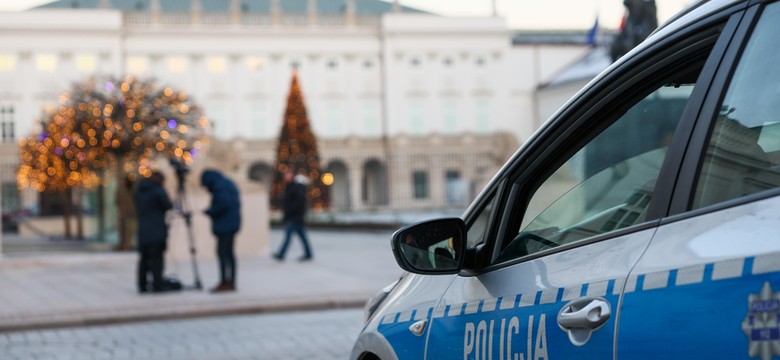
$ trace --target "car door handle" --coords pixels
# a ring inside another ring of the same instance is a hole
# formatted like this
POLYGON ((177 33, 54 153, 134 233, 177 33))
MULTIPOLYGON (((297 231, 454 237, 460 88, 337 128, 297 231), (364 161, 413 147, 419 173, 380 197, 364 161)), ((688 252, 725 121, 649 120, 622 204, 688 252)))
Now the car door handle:
POLYGON ((561 329, 568 333, 569 337, 573 344, 580 346, 585 344, 589 339, 592 332, 604 325, 611 315, 611 309, 609 304, 605 299, 599 298, 581 298, 568 303, 560 310, 557 319, 558 324, 561 329))

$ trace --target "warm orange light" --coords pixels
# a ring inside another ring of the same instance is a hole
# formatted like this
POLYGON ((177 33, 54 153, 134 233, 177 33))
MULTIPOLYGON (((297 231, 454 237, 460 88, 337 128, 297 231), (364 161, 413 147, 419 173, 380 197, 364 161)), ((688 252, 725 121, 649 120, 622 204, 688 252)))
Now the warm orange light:
POLYGON ((333 184, 335 179, 333 174, 331 173, 324 173, 321 178, 324 185, 329 186, 333 184))

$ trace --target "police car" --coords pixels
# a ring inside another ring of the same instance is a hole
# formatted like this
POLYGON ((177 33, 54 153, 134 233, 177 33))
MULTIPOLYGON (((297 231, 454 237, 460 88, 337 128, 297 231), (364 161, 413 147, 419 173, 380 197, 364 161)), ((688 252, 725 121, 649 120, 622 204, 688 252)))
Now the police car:
POLYGON ((584 88, 518 150, 461 217, 427 221, 397 231, 392 238, 393 251, 400 266, 409 272, 371 305, 366 325, 353 347, 352 359, 469 359, 522 360, 582 358, 653 359, 691 358, 771 360, 780 357, 780 50, 780 1, 723 1, 698 2, 661 28, 584 88))

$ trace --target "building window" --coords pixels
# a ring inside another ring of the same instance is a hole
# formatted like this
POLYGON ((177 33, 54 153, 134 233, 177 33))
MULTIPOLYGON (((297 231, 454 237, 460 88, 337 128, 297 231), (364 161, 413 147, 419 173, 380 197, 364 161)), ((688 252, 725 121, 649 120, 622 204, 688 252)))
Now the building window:
POLYGON ((363 136, 376 137, 381 136, 380 110, 380 105, 378 101, 374 100, 365 100, 363 107, 363 136))
POLYGON ((446 67, 450 67, 454 64, 454 60, 451 57, 447 56, 449 57, 445 57, 443 61, 443 65, 446 67))
POLYGON ((425 123, 426 123, 424 114, 425 110, 424 102, 421 100, 416 99, 410 100, 409 107, 409 124, 408 128, 411 134, 422 135, 425 131, 425 123))
POLYGON ((176 73, 181 73, 186 71, 187 69, 187 60, 183 57, 172 57, 168 59, 168 66, 170 71, 176 73))
POLYGON ((134 74, 142 74, 146 72, 148 68, 148 59, 144 57, 140 56, 132 56, 127 58, 127 69, 129 73, 134 74))
POLYGON ((413 183, 414 199, 424 199, 428 197, 428 176, 427 172, 423 171, 415 171, 413 174, 413 183))
POLYGON ((337 69, 339 64, 338 63, 335 59, 332 59, 328 61, 326 65, 330 70, 334 70, 337 69))
POLYGON ((250 71, 256 72, 262 70, 264 65, 264 62, 262 58, 258 57, 249 57, 247 60, 247 65, 250 71))
POLYGON ((489 132, 490 128, 490 105, 488 100, 484 99, 477 99, 474 104, 475 110, 475 131, 479 133, 485 133, 489 132))
POLYGON ((15 129, 14 114, 14 110, 13 106, 9 105, 0 105, 0 142, 5 143, 10 143, 15 141, 15 129))
POLYGON ((343 102, 336 100, 325 102, 325 117, 327 126, 325 130, 326 136, 334 138, 337 137, 342 137, 346 134, 343 125, 344 119, 344 113, 342 103, 343 102))
POLYGON ((21 209, 21 199, 20 192, 15 182, 2 182, 2 212, 12 212, 17 211, 21 209))
POLYGON ((15 70, 16 66, 16 59, 14 56, 10 55, 0 55, 0 71, 11 71, 15 70))
POLYGON ((47 189, 39 194, 39 207, 41 216, 56 216, 65 214, 73 209, 72 198, 72 193, 70 189, 61 191, 55 191, 47 189))
POLYGON ((374 67, 374 63, 372 60, 368 59, 365 59, 362 64, 364 69, 369 70, 373 68, 374 67))
POLYGON ((422 62, 420 58, 418 57, 413 57, 410 61, 410 65, 415 68, 420 67, 420 66, 422 62))
POLYGON ((40 54, 35 57, 36 68, 40 72, 54 72, 57 67, 57 59, 55 55, 51 54, 40 54))
POLYGON ((207 117, 211 120, 212 130, 216 137, 220 139, 227 139, 233 135, 233 125, 229 118, 229 109, 225 102, 226 101, 217 100, 209 103, 207 107, 207 117))
POLYGON ((486 64, 486 60, 485 58, 480 56, 481 57, 477 57, 475 61, 475 65, 478 67, 484 67, 486 64))
POLYGON ((445 174, 445 195, 447 204, 452 205, 464 204, 466 200, 466 193, 467 189, 465 181, 461 179, 460 172, 457 170, 448 170, 445 174))
POLYGON ((209 72, 214 73, 221 73, 225 71, 226 67, 226 61, 224 57, 211 57, 207 59, 207 67, 209 72))
POLYGON ((76 58, 76 66, 78 71, 88 73, 94 72, 97 67, 97 61, 96 56, 92 55, 77 55, 76 58))
POLYGON ((457 104, 455 100, 448 99, 443 101, 442 105, 443 127, 442 132, 445 134, 456 134, 459 130, 457 104))
POLYGON ((302 66, 302 62, 299 60, 293 60, 290 62, 290 66, 293 70, 297 70, 301 68, 302 66))
POLYGON ((261 100, 256 100, 251 106, 251 113, 250 122, 251 120, 250 130, 253 138, 260 139, 266 139, 274 137, 270 132, 267 131, 268 118, 267 113, 265 102, 261 100))

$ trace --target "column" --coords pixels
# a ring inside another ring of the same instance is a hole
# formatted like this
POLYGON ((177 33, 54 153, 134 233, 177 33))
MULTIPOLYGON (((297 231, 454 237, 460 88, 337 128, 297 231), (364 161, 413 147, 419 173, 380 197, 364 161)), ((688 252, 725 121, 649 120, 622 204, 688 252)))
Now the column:
POLYGON ((365 158, 361 157, 357 157, 355 158, 347 159, 346 161, 348 168, 349 183, 350 189, 349 188, 350 196, 350 210, 361 210, 365 207, 365 203, 362 197, 363 186, 364 166, 365 158))
MULTIPOLYGON (((2 249, 2 231, 0 231, 0 260, 4 259, 3 258, 2 249)), ((2 202, 2 191, 0 191, 0 205, 2 202)))
POLYGON ((394 0, 392 10, 392 12, 396 13, 401 12, 401 8, 400 1, 398 0, 394 0))
POLYGON ((247 106, 243 106, 246 101, 246 94, 245 87, 246 81, 241 81, 246 78, 246 65, 242 62, 243 58, 240 54, 232 54, 228 56, 228 67, 229 77, 233 85, 232 90, 230 107, 228 116, 233 125, 232 129, 233 133, 229 135, 229 139, 239 137, 246 140, 249 133, 248 115, 247 106))
POLYGON ((308 24, 311 25, 316 25, 317 23, 317 0, 308 0, 307 4, 308 24))
POLYGON ((345 21, 346 25, 354 25, 356 22, 355 16, 356 18, 355 0, 346 0, 346 5, 345 14, 346 18, 345 21))
POLYGON ((151 17, 153 25, 154 24, 159 24, 160 22, 160 10, 161 12, 160 0, 151 0, 150 5, 151 17))
POLYGON ((193 24, 199 24, 201 21, 202 11, 201 0, 191 0, 191 20, 193 24))
POLYGON ((40 110, 34 100, 33 93, 39 78, 35 71, 34 59, 32 53, 26 51, 19 53, 17 66, 18 70, 14 75, 14 82, 18 88, 19 94, 19 100, 18 107, 15 109, 16 115, 20 121, 17 122, 18 126, 15 130, 17 134, 24 135, 31 133, 34 131, 40 131, 39 124, 35 121, 40 115, 40 110))
POLYGON ((271 0, 271 9, 270 7, 271 22, 273 25, 277 25, 281 24, 281 11, 280 0, 271 0))
POLYGON ((241 22, 241 18, 240 5, 239 0, 230 0, 230 23, 233 24, 240 24, 241 22))

